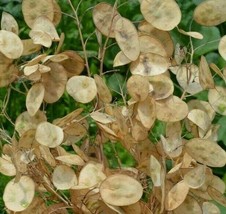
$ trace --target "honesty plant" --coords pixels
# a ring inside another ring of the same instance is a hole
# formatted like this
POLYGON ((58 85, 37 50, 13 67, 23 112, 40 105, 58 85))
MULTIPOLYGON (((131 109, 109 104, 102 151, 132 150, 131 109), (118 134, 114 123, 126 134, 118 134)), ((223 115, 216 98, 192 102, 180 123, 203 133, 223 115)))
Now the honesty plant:
MULTIPOLYGON (((19 115, 15 122, 15 131, 13 135, 5 137, 0 162, 0 172, 7 176, 14 176, 4 189, 3 199, 8 213, 69 213, 119 213, 124 214, 179 213, 221 213, 212 200, 226 207, 225 183, 213 173, 211 167, 223 167, 226 163, 226 153, 217 143, 219 126, 214 123, 215 114, 226 115, 226 85, 217 85, 212 75, 213 71, 226 82, 226 69, 222 71, 214 64, 209 65, 205 56, 201 56, 198 62, 194 61, 193 39, 202 40, 206 36, 192 30, 186 31, 178 27, 182 16, 180 8, 175 0, 140 0, 140 11, 144 19, 135 24, 118 11, 119 1, 115 0, 114 6, 104 1, 92 7, 93 22, 99 49, 98 54, 94 58, 98 60, 100 67, 98 75, 92 73, 82 32, 82 25, 77 14, 79 6, 75 9, 70 0, 67 0, 73 12, 72 18, 76 21, 83 50, 82 55, 74 50, 62 50, 64 34, 59 35, 57 28, 63 14, 57 0, 22 0, 22 9, 24 20, 30 28, 28 39, 20 39, 18 23, 9 13, 2 12, 0 36, 0 87, 8 87, 22 80, 27 88, 25 105, 27 110, 19 115), (105 80, 104 60, 107 52, 114 45, 120 49, 112 61, 112 68, 128 67, 130 72, 126 79, 126 92, 121 88, 121 102, 117 104, 111 90, 105 80), (46 115, 46 106, 56 102, 65 94, 77 103, 91 106, 90 112, 82 108, 77 108, 63 117, 49 121, 46 115), (123 166, 119 161, 118 169, 113 169, 104 152, 104 146, 106 142, 119 143, 137 161, 134 167, 123 166), (181 47, 173 42, 170 31, 174 29, 190 38, 190 47, 181 47), (165 132, 153 143, 150 136, 159 120, 165 125, 165 132), (192 99, 194 94, 208 90, 208 101, 192 99), (97 129, 95 134, 90 134, 90 120, 95 121, 97 129), (49 50, 53 43, 58 45, 54 53, 49 50), (175 86, 182 91, 180 97, 175 92, 175 86), (108 46, 109 42, 114 40, 115 44, 108 46), (183 134, 190 133, 190 138, 183 134), (170 162, 170 167, 166 166, 170 162)), ((215 26, 226 21, 226 0, 205 0, 195 8, 193 18, 198 24, 206 26, 215 26)), ((226 35, 219 42, 219 53, 226 61, 226 35)))

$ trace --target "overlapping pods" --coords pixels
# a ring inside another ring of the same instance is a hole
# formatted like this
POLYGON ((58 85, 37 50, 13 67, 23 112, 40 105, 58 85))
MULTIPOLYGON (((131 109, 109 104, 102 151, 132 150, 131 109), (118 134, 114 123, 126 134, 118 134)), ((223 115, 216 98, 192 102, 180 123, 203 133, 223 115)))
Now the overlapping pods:
POLYGON ((213 26, 218 25, 226 21, 226 16, 224 10, 226 6, 226 2, 223 0, 208 0, 204 1, 197 6, 194 12, 194 17, 195 21, 202 25, 209 26, 213 26))
POLYGON ((22 176, 19 181, 20 182, 15 182, 15 179, 12 179, 6 186, 3 195, 3 199, 5 204, 7 208, 16 212, 22 211, 26 209, 31 203, 34 197, 35 191, 35 184, 33 180, 30 177, 26 176, 22 176))
POLYGON ((176 2, 177 1, 171 0, 166 1, 162 0, 142 0, 141 5, 141 11, 145 19, 155 27, 161 30, 167 31, 171 30, 178 25, 181 19, 181 12, 179 7, 176 2))
POLYGON ((26 23, 31 29, 37 17, 38 18, 40 16, 44 16, 46 17, 52 22, 56 25, 58 24, 61 18, 61 10, 59 6, 55 0, 41 0, 38 2, 36 2, 32 0, 23 0, 22 3, 22 12, 26 23))
MULTIPOLYGON (((119 14, 116 7, 106 3, 100 3, 93 8, 93 20, 99 34, 103 34, 107 38, 114 38, 120 49, 114 60, 114 67, 128 64, 132 75, 128 79, 126 86, 130 100, 125 100, 125 106, 111 106, 112 96, 102 76, 95 74, 94 78, 80 75, 85 66, 84 59, 74 51, 68 51, 52 56, 40 55, 30 61, 23 67, 24 76, 32 82, 32 86, 28 92, 26 99, 27 112, 22 113, 16 120, 15 128, 20 138, 18 143, 14 142, 3 148, 5 155, 0 156, 0 172, 10 176, 18 176, 7 184, 3 195, 3 199, 7 208, 15 212, 23 211, 30 205, 34 197, 36 188, 34 181, 29 176, 20 174, 29 174, 27 165, 34 160, 35 155, 52 169, 52 176, 44 177, 44 181, 54 190, 70 190, 71 196, 75 198, 75 205, 81 207, 83 213, 90 213, 93 208, 102 209, 107 212, 147 214, 153 213, 141 200, 147 180, 147 175, 151 177, 153 184, 152 194, 153 202, 159 208, 176 214, 185 213, 220 213, 219 209, 209 200, 214 200, 225 206, 226 200, 223 194, 225 190, 225 183, 212 173, 210 167, 223 167, 226 163, 226 152, 216 143, 217 133, 217 126, 212 123, 216 113, 226 115, 226 96, 225 87, 215 85, 206 59, 202 55, 199 66, 192 63, 184 63, 186 53, 176 60, 177 66, 171 68, 184 94, 188 93, 192 95, 208 89, 208 101, 192 100, 186 103, 183 99, 174 95, 174 84, 167 71, 171 64, 169 58, 173 56, 174 46, 169 32, 179 24, 181 17, 181 12, 175 0, 142 0, 140 8, 145 20, 139 23, 138 30, 133 23, 119 14), (97 162, 96 157, 91 158, 74 143, 82 139, 85 147, 90 143, 82 138, 87 135, 89 125, 86 119, 81 116, 83 109, 79 108, 62 118, 58 118, 51 123, 47 121, 46 115, 39 110, 43 100, 48 103, 56 102, 66 90, 69 95, 73 97, 75 101, 85 104, 95 100, 105 107, 87 115, 98 124, 100 136, 96 135, 95 146, 103 144, 100 138, 108 140, 119 140, 136 158, 139 169, 122 167, 119 172, 107 168, 104 164, 97 162), (148 138, 155 124, 165 124, 165 130, 158 136, 160 140, 154 146, 148 138), (184 129, 195 136, 189 140, 183 139, 184 129), (61 145, 71 145, 76 154, 67 152, 61 145), (168 172, 165 168, 165 159, 170 159, 172 167, 168 172), (14 144, 19 145, 19 150, 16 154, 12 153, 14 144), (83 203, 77 202, 79 197, 84 197, 83 203), (14 160, 18 161, 20 167, 16 166, 14 160)), ((60 9, 55 0, 38 1, 30 0, 23 0, 22 9, 26 23, 31 28, 30 35, 33 40, 21 41, 17 35, 19 30, 16 21, 8 13, 3 13, 0 35, 0 64, 5 72, 0 73, 0 86, 5 86, 11 83, 15 77, 18 72, 12 62, 21 56, 40 50, 41 46, 50 47, 53 41, 60 41, 55 26, 60 20, 60 9), (9 46, 11 42, 15 43, 16 48, 9 46)), ((208 26, 219 24, 225 21, 223 10, 226 1, 220 0, 206 0, 195 9, 194 18, 198 23, 208 26), (222 6, 218 11, 215 4, 222 6)), ((196 32, 177 29, 181 34, 198 39, 202 39, 202 35, 196 32)), ((219 43, 219 53, 225 60, 225 35, 219 43)), ((221 77, 225 78, 223 73, 216 67, 212 66, 221 77)), ((36 184, 39 189, 43 188, 36 184)))

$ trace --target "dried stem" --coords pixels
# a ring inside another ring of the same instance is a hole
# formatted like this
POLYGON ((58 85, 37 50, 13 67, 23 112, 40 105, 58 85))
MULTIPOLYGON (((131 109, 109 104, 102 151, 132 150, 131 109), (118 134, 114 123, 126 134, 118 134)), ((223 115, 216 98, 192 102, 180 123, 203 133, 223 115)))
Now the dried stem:
POLYGON ((55 53, 56 54, 60 53, 61 48, 63 44, 65 38, 65 34, 63 33, 61 33, 60 37, 60 41, 59 42, 56 50, 55 53))
POLYGON ((15 125, 9 116, 6 111, 7 105, 8 105, 11 93, 11 88, 8 88, 7 93, 4 99, 3 104, 3 108, 1 110, 1 114, 0 115, 3 115, 14 127, 15 125))
POLYGON ((89 66, 88 59, 87 55, 86 48, 83 36, 81 29, 81 24, 78 17, 77 10, 75 10, 75 9, 71 1, 72 0, 68 0, 68 2, 72 9, 75 16, 75 18, 78 28, 80 39, 82 46, 84 54, 85 61, 85 65, 87 70, 88 76, 91 76, 90 68, 89 66))
POLYGON ((105 54, 107 49, 107 45, 110 37, 109 37, 111 30, 112 26, 115 13, 115 12, 117 8, 118 0, 116 0, 113 7, 113 11, 111 19, 111 23, 107 38, 106 38, 103 48, 101 48, 100 61, 100 73, 101 77, 104 73, 103 74, 103 69, 105 54))
MULTIPOLYGON (((193 41, 192 43, 192 38, 193 37, 189 36, 189 42, 191 47, 190 60, 190 64, 194 63, 193 62, 194 50, 193 41)), ((189 29, 191 32, 191 28, 193 21, 193 19, 190 24, 189 29)))
POLYGON ((166 188, 166 183, 165 185, 166 181, 165 182, 166 178, 165 176, 166 174, 165 156, 163 154, 162 158, 162 162, 163 170, 161 174, 162 174, 163 177, 164 175, 164 180, 162 177, 162 183, 161 187, 162 193, 161 204, 161 208, 160 213, 163 213, 164 211, 165 204, 165 200, 166 194, 165 196, 166 188))

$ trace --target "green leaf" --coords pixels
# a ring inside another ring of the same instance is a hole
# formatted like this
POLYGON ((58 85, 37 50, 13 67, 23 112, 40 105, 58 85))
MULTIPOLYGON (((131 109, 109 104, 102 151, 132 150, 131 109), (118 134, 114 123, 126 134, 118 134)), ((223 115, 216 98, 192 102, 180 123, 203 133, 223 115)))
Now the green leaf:
POLYGON ((196 96, 196 99, 206 101, 208 101, 208 92, 209 91, 206 90, 202 91, 194 95, 195 98, 196 96))
POLYGON ((211 52, 209 53, 205 56, 208 63, 208 64, 212 63, 216 63, 220 57, 220 55, 219 54, 214 52, 211 52))
POLYGON ((162 135, 165 135, 165 122, 159 121, 160 120, 156 120, 154 125, 152 129, 151 130, 150 135, 149 133, 149 138, 153 143, 157 143, 160 139, 161 134, 162 135))
POLYGON ((104 144, 104 153, 108 161, 110 168, 127 167, 134 167, 136 164, 136 162, 132 155, 122 146, 120 142, 112 142, 110 141, 104 144))
POLYGON ((0 212, 1 214, 5 214, 8 212, 5 212, 5 207, 4 202, 2 197, 3 193, 2 195, 3 190, 8 182, 13 178, 11 177, 9 177, 4 175, 0 173, 0 181, 1 179, 0 186, 0 193, 1 191, 0 200, 0 212))
POLYGON ((226 128, 225 123, 226 125, 226 116, 222 116, 218 121, 217 124, 221 125, 220 126, 219 130, 218 131, 218 140, 223 142, 225 146, 226 144, 226 137, 225 139, 226 128))
POLYGON ((115 93, 115 94, 113 93, 113 97, 114 95, 118 94, 121 95, 126 93, 126 89, 125 76, 121 76, 123 75, 116 73, 112 75, 107 79, 107 84, 111 91, 112 89, 112 92, 116 92, 115 93))
POLYGON ((213 203, 219 208, 222 214, 225 213, 226 213, 226 207, 225 207, 218 203, 214 201, 210 201, 213 203))
POLYGON ((204 1, 205 0, 193 0, 193 3, 196 5, 198 5, 204 1))
POLYGON ((195 52, 195 56, 197 57, 208 53, 208 52, 217 50, 220 38, 221 38, 219 29, 216 27, 207 27, 196 24, 194 24, 192 28, 192 31, 196 31, 202 34, 205 37, 201 40, 196 39, 192 39, 193 45, 195 52))

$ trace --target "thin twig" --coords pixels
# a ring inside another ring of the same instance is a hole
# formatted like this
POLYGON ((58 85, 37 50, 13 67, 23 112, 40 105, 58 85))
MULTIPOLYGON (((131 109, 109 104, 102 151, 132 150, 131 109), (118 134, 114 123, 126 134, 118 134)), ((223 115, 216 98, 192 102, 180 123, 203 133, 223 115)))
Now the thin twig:
POLYGON ((75 18, 78 28, 80 39, 82 46, 84 54, 85 61, 85 65, 87 70, 88 76, 91 76, 91 74, 89 66, 87 54, 84 40, 83 35, 81 29, 81 24, 79 20, 77 12, 74 7, 71 1, 72 0, 68 0, 69 5, 70 5, 75 16, 75 18))
POLYGON ((4 98, 2 112, 5 112, 8 104, 9 102, 11 92, 11 88, 8 88, 7 91, 7 93, 5 97, 4 98))
POLYGON ((219 42, 221 40, 219 39, 215 40, 213 40, 205 43, 195 48, 194 51, 195 51, 202 47, 215 42, 219 42))
POLYGON ((17 89, 11 85, 10 88, 17 92, 26 96, 27 93, 24 92, 17 89))
POLYGON ((110 37, 109 38, 112 26, 115 13, 117 9, 118 0, 116 0, 113 7, 113 12, 111 18, 111 22, 110 27, 107 38, 106 39, 103 47, 102 50, 100 57, 101 57, 100 60, 100 74, 102 77, 103 73, 103 69, 105 54, 107 49, 107 45, 110 37))
MULTIPOLYGON (((189 36, 189 40, 191 48, 190 62, 191 65, 193 62, 194 48, 192 40, 192 38, 193 37, 189 36)), ((193 19, 190 24, 189 29, 191 32, 191 28, 193 21, 193 19)))
POLYGON ((60 41, 59 42, 56 50, 54 54, 56 55, 56 54, 60 53, 61 49, 62 46, 65 38, 65 34, 63 33, 61 33, 60 37, 60 41))
POLYGON ((7 93, 4 99, 3 104, 3 109, 2 107, 0 115, 3 115, 14 127, 15 125, 7 113, 6 109, 8 105, 11 93, 11 88, 8 88, 7 93))
POLYGON ((162 192, 161 207, 160 213, 163 213, 164 211, 165 204, 165 200, 166 194, 165 195, 166 191, 165 193, 166 189, 166 176, 165 178, 166 174, 166 167, 165 163, 166 163, 165 159, 165 155, 162 155, 162 163, 163 169, 162 169, 163 171, 161 172, 161 176, 164 176, 164 178, 162 178, 162 183, 163 181, 161 188, 162 192))
POLYGON ((77 13, 81 4, 83 0, 80 0, 80 1, 77 6, 76 9, 76 13, 77 13))
POLYGON ((69 17, 75 20, 76 22, 76 18, 74 16, 64 12, 62 12, 62 15, 64 15, 69 17))
POLYGON ((74 208, 70 206, 62 206, 64 207, 59 207, 55 209, 54 209, 47 214, 57 213, 56 212, 56 211, 63 210, 62 213, 65 213, 63 212, 64 210, 65 209, 70 208, 74 208))
POLYGON ((40 179, 42 179, 43 181, 42 183, 45 188, 50 192, 53 194, 67 206, 73 207, 73 206, 69 200, 64 199, 61 195, 56 192, 58 191, 55 191, 45 180, 44 182, 44 178, 43 180, 42 177, 41 173, 39 173, 40 179))
POLYGON ((86 47, 87 43, 90 38, 95 34, 95 31, 91 33, 87 38, 84 43, 86 49, 86 47))

